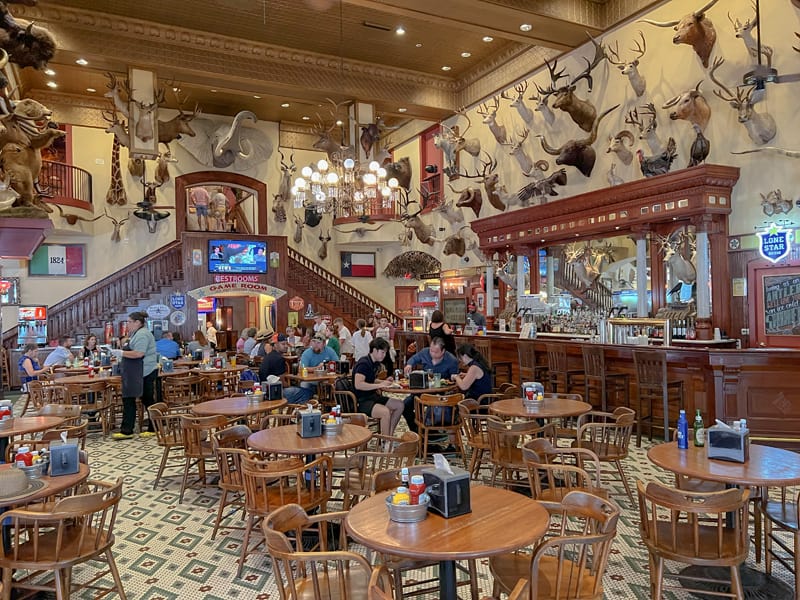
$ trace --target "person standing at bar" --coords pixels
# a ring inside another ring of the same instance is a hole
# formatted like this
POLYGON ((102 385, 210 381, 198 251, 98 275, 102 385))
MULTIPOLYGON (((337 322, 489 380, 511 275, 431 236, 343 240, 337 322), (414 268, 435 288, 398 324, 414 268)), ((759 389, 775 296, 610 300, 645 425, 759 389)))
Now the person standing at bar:
POLYGON ((486 326, 486 320, 485 316, 481 313, 477 311, 476 305, 474 301, 470 301, 468 305, 468 311, 466 315, 467 321, 471 320, 477 328, 482 328, 486 326))
MULTIPOLYGON (((147 316, 144 312, 137 311, 130 313, 127 321, 130 338, 121 350, 121 364, 123 415, 120 432, 112 434, 114 440, 132 440, 136 418, 136 398, 140 396, 144 411, 154 403, 154 386, 157 375, 156 346, 153 335, 145 325, 147 316)), ((140 437, 148 437, 156 435, 148 418, 146 424, 147 430, 140 432, 140 437)))
POLYGON ((213 351, 215 351, 217 347, 217 330, 214 326, 213 321, 209 320, 206 324, 206 338, 213 351))

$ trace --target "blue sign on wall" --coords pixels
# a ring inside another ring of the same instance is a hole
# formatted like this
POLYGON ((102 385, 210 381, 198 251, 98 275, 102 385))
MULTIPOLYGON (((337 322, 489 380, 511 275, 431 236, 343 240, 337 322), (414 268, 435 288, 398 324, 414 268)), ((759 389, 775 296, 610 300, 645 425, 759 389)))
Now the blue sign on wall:
POLYGON ((182 294, 175 293, 170 295, 170 303, 175 310, 180 310, 185 306, 186 302, 186 297, 182 294))
POLYGON ((774 263, 779 261, 788 256, 791 250, 791 244, 792 230, 785 230, 772 223, 766 231, 756 233, 760 240, 759 251, 761 256, 774 263))

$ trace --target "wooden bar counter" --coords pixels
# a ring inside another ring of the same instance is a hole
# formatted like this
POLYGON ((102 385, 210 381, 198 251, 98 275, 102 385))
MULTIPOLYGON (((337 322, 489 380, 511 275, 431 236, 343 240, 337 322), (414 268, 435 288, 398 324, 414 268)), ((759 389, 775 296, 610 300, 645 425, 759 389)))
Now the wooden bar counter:
MULTIPOLYGON (((670 379, 681 379, 684 384, 686 409, 690 419, 696 409, 700 409, 707 424, 713 423, 714 418, 724 419, 745 418, 755 438, 769 440, 780 446, 800 446, 800 351, 787 349, 719 349, 715 347, 655 346, 645 348, 666 352, 670 379)), ((513 368, 513 383, 519 383, 518 344, 533 344, 538 364, 547 364, 545 345, 549 343, 560 343, 565 345, 570 364, 582 369, 582 345, 593 342, 551 336, 520 340, 515 333, 490 333, 486 336, 457 336, 457 344, 470 343, 475 339, 490 339, 493 361, 511 361, 513 368)), ((603 344, 607 369, 630 374, 632 409, 637 407, 636 377, 632 351, 645 346, 603 344)), ((422 333, 397 331, 395 338, 402 349, 422 333)), ((660 406, 654 408, 656 420, 661 418, 660 406)), ((670 423, 676 423, 677 413, 670 415, 670 423)), ((614 398, 610 397, 609 411, 614 409, 614 398)))

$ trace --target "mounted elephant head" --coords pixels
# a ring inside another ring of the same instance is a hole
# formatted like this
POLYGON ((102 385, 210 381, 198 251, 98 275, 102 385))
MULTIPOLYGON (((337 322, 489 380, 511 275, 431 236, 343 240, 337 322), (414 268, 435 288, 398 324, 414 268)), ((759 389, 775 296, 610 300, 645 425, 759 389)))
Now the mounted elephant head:
POLYGON ((213 141, 213 163, 215 167, 222 168, 228 167, 238 158, 248 158, 252 151, 250 145, 241 139, 240 132, 242 125, 245 120, 255 123, 259 120, 255 114, 250 111, 241 111, 235 115, 232 123, 227 131, 223 129, 217 131, 217 135, 213 141))

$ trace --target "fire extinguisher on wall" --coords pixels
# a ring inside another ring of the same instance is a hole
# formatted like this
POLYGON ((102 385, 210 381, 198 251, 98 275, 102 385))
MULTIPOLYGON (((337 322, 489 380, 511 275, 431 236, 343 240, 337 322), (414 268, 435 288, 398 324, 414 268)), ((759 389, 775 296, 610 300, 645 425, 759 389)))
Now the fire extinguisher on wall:
POLYGON ((119 325, 119 338, 121 339, 127 337, 128 333, 128 326, 127 321, 122 321, 119 325))
POLYGON ((114 332, 113 329, 113 325, 111 321, 107 321, 104 328, 104 344, 110 344, 112 340, 114 332))

